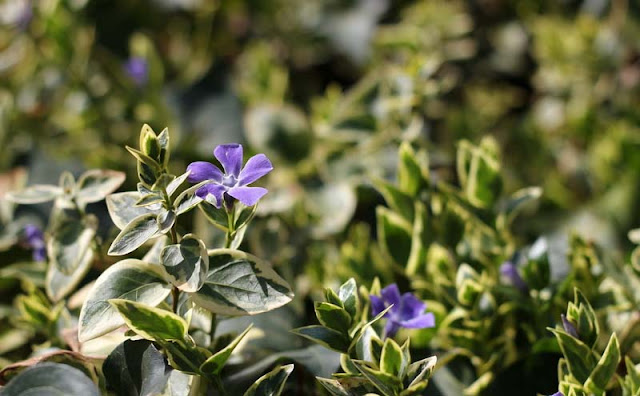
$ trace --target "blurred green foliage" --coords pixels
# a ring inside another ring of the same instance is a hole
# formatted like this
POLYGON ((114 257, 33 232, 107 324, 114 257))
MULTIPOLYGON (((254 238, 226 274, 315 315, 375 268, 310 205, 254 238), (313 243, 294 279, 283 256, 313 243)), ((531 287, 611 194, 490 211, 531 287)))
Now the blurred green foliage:
MULTIPOLYGON (((475 394, 552 393, 561 380, 565 389, 582 387, 585 381, 568 378, 570 370, 554 371, 562 349, 547 328, 555 328, 578 287, 590 302, 601 327, 590 352, 597 360, 614 332, 622 355, 619 372, 635 373, 640 357, 638 346, 639 258, 637 237, 626 233, 640 224, 640 116, 640 6, 629 0, 548 1, 544 0, 214 0, 7 0, 0 5, 0 248, 0 367, 25 359, 41 347, 73 347, 61 331, 71 326, 84 295, 72 296, 64 306, 44 295, 46 266, 29 262, 22 232, 25 223, 47 224, 48 207, 18 208, 1 197, 28 184, 56 184, 62 167, 70 167, 76 176, 91 168, 107 168, 127 172, 126 190, 133 190, 138 171, 123 146, 136 146, 141 124, 171 129, 174 174, 182 174, 189 161, 208 159, 215 144, 233 141, 243 142, 248 151, 268 154, 275 167, 263 185, 269 189, 241 246, 272 263, 296 291, 296 299, 283 315, 287 329, 315 323, 311 300, 320 301, 324 287, 336 287, 352 277, 361 285, 396 283, 426 299, 437 318, 437 328, 399 334, 411 339, 412 357, 440 356, 427 394, 475 394), (504 262, 512 263, 528 289, 520 290, 499 271, 504 262), (142 61, 142 78, 131 70, 131 61, 142 61)), ((305 356, 310 374, 329 378, 332 373, 313 369, 308 347, 274 340, 268 347, 254 341, 251 356, 305 356)), ((211 246, 225 237, 194 210, 184 223, 211 246)), ((99 239, 111 240, 116 235, 101 204, 88 207, 100 220, 99 239)), ((84 285, 114 262, 98 253, 84 285)), ((637 395, 637 374, 618 378, 622 394, 637 395)), ((308 385, 290 392, 322 392, 319 386, 308 385)), ((52 221, 46 234, 50 240, 55 228, 52 221)), ((616 388, 615 380, 597 386, 616 388)))

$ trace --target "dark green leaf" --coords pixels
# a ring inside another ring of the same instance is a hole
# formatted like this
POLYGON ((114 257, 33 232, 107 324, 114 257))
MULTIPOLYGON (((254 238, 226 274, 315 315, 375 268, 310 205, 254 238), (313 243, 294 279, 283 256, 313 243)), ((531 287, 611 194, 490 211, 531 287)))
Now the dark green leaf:
POLYGON ((65 364, 51 363, 41 363, 29 368, 25 370, 12 380, 7 386, 2 389, 2 396, 58 396, 62 395, 69 396, 99 396, 99 391, 96 385, 80 370, 65 364))
POLYGON ((378 207, 376 211, 377 218, 378 240, 381 246, 388 255, 398 264, 404 267, 408 260, 411 248, 411 241, 412 225, 397 214, 384 207, 378 207))
POLYGON ((395 377, 402 378, 405 371, 407 369, 408 363, 403 360, 403 352, 399 345, 391 338, 387 338, 384 343, 380 360, 380 370, 383 372, 395 377))
POLYGON ((126 340, 115 348, 109 355, 102 365, 102 370, 108 385, 117 395, 128 396, 149 396, 159 394, 167 384, 171 371, 164 357, 149 340, 126 340))
POLYGON ((595 364, 590 348, 582 342, 574 338, 562 330, 550 329, 555 335, 565 358, 572 375, 581 383, 583 383, 588 379, 595 364))
POLYGON ((351 278, 339 287, 338 296, 342 303, 345 309, 351 317, 351 318, 355 319, 359 310, 359 302, 357 286, 355 279, 351 278))
POLYGON ((333 350, 343 353, 347 353, 349 346, 349 339, 343 334, 337 331, 318 325, 312 325, 292 330, 293 333, 304 337, 333 350))
POLYGON ((164 248, 160 256, 160 262, 165 268, 175 286, 181 290, 188 292, 194 292, 200 289, 204 283, 208 273, 209 267, 209 256, 205 244, 199 239, 192 234, 188 234, 181 240, 179 244, 169 245, 164 248))
POLYGON ((324 326, 337 331, 343 334, 347 335, 351 324, 351 317, 345 309, 339 306, 325 302, 315 302, 315 312, 319 322, 324 326))
POLYGON ((584 384, 585 389, 596 394, 603 393, 615 373, 621 358, 621 356, 618 339, 615 333, 613 333, 610 338, 607 346, 603 354, 588 379, 584 384))
POLYGON ((275 309, 291 301, 293 294, 288 284, 265 262, 252 255, 237 250, 227 249, 209 250, 209 272, 202 288, 192 295, 193 301, 198 305, 215 313, 234 316, 241 315, 251 315, 275 309))
POLYGON ((286 381, 294 368, 293 363, 275 368, 274 370, 258 379, 244 394, 244 396, 279 396, 283 390, 286 381))

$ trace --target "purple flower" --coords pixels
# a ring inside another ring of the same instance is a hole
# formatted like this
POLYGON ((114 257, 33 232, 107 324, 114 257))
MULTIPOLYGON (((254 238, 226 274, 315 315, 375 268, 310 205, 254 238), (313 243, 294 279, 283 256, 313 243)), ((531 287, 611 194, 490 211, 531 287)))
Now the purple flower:
POLYGON ((500 270, 501 275, 512 285, 524 293, 528 293, 528 286, 519 273, 516 265, 512 261, 507 261, 501 265, 500 270))
POLYGON ((39 227, 33 224, 27 224, 24 228, 24 236, 28 245, 33 249, 32 256, 34 261, 45 261, 47 257, 46 252, 46 247, 44 239, 44 235, 39 227))
POLYGON ((247 186, 270 172, 273 168, 272 164, 264 154, 258 154, 250 158, 243 167, 243 147, 239 144, 224 144, 216 147, 213 154, 223 166, 224 172, 212 163, 201 161, 191 163, 187 168, 189 172, 188 181, 192 183, 209 182, 196 191, 196 195, 212 203, 216 208, 220 208, 224 199, 230 197, 235 198, 247 206, 254 206, 259 199, 267 193, 266 188, 247 186))
POLYGON ((139 57, 130 57, 125 63, 123 67, 125 72, 134 82, 138 87, 142 86, 146 84, 148 80, 148 64, 145 58, 139 57))
POLYGON ((549 396, 564 396, 563 393, 559 392, 557 392, 552 395, 549 396))
POLYGON ((435 327, 435 317, 433 313, 424 313, 427 305, 414 295, 408 292, 401 295, 396 284, 392 284, 381 290, 381 297, 373 295, 370 296, 372 307, 372 316, 377 315, 393 303, 393 307, 383 316, 387 318, 385 329, 385 335, 391 337, 397 332, 400 327, 409 328, 430 328, 435 327))
POLYGON ((579 336, 577 330, 575 326, 572 322, 568 320, 564 314, 561 314, 561 318, 563 326, 566 332, 570 335, 575 338, 579 338, 579 336))

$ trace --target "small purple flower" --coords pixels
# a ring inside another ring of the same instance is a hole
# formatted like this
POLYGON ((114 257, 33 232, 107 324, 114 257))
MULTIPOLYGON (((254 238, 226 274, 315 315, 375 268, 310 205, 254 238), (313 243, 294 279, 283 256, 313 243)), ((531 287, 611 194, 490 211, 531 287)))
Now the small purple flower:
POLYGON ((146 84, 148 80, 148 63, 145 58, 139 57, 130 57, 125 63, 123 67, 125 72, 134 82, 138 87, 142 86, 146 84))
POLYGON ((31 224, 27 224, 24 228, 24 236, 28 245, 33 249, 32 256, 34 261, 45 261, 47 257, 46 252, 46 247, 43 234, 41 230, 38 226, 31 224))
POLYGON ((200 161, 191 163, 187 168, 189 172, 188 181, 192 183, 209 182, 196 191, 196 195, 212 203, 216 208, 220 208, 225 197, 235 198, 247 206, 254 206, 259 199, 267 193, 267 189, 260 187, 249 187, 247 186, 270 172, 273 168, 272 164, 264 154, 258 154, 250 158, 243 167, 243 147, 239 144, 224 144, 216 147, 213 154, 223 166, 224 173, 216 166, 208 162, 200 161))
POLYGON ((519 273, 517 267, 512 261, 507 261, 501 265, 500 270, 501 275, 512 285, 518 289, 525 294, 529 292, 528 286, 519 273))
POLYGON ((561 314, 561 318, 564 329, 568 334, 575 338, 579 338, 579 336, 577 330, 575 326, 572 322, 568 320, 564 314, 561 314))
POLYGON ((430 328, 435 327, 435 317, 433 313, 424 313, 427 305, 414 295, 408 292, 401 295, 396 284, 392 284, 381 290, 381 297, 373 295, 370 296, 372 307, 372 315, 375 316, 392 304, 391 309, 383 316, 388 319, 385 328, 385 336, 392 337, 397 332, 400 327, 409 328, 430 328))
POLYGON ((549 396, 564 396, 563 393, 559 392, 557 392, 552 395, 549 396))

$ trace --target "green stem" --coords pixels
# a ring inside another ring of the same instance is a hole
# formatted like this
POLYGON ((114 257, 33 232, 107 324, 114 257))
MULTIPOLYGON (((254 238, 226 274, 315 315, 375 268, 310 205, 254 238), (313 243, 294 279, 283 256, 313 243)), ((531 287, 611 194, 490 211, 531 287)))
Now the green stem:
POLYGON ((209 347, 213 346, 215 337, 215 334, 217 326, 217 315, 214 313, 212 313, 210 331, 209 333, 210 337, 210 343, 209 347))
POLYGON ((220 376, 217 375, 213 377, 213 383, 219 394, 219 395, 223 396, 227 396, 228 395, 221 380, 220 376))
POLYGON ((228 222, 227 227, 227 232, 225 240, 225 248, 230 248, 234 237, 236 232, 234 226, 235 221, 234 217, 235 211, 233 206, 229 207, 225 204, 225 209, 227 213, 227 218, 228 222))

